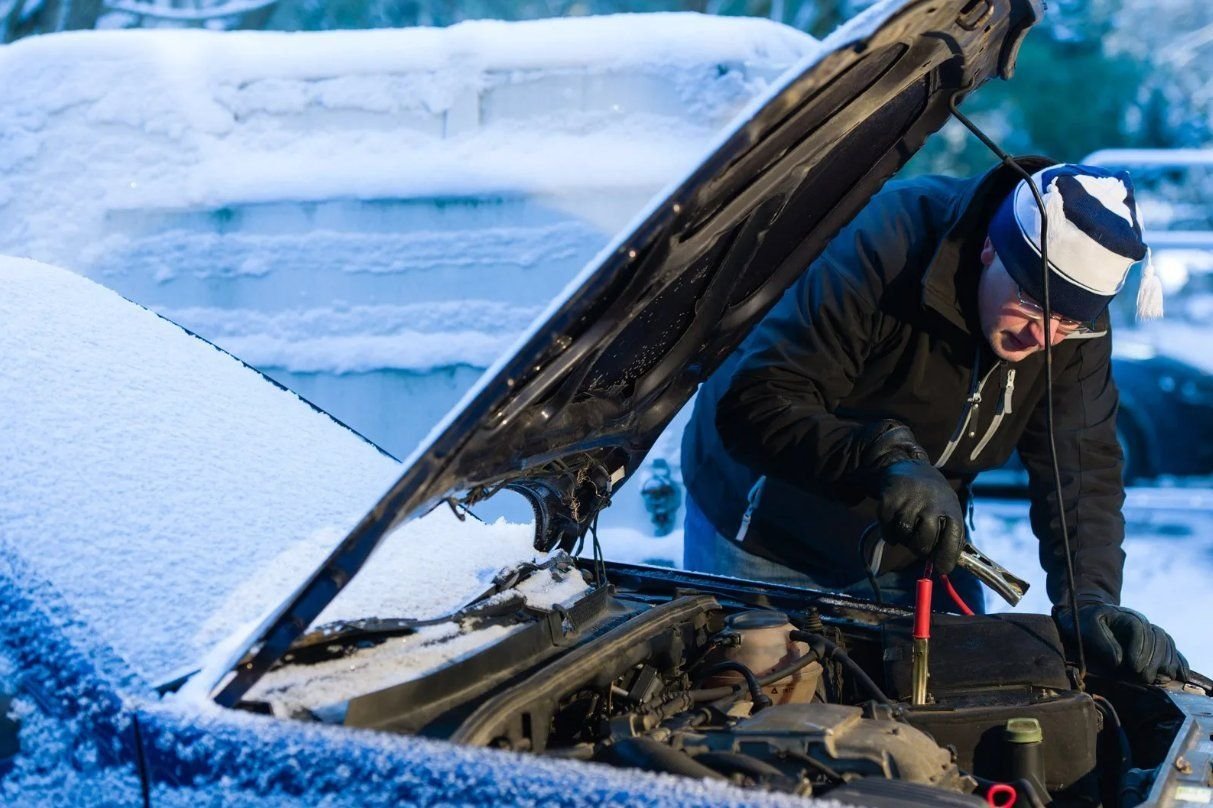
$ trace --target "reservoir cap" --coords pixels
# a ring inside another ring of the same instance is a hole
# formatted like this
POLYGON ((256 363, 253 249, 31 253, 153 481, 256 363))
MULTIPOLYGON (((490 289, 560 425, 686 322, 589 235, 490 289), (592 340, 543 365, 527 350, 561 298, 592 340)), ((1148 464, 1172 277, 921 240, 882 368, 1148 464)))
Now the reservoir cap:
POLYGON ((1007 739, 1010 743, 1024 744, 1037 743, 1043 741, 1043 733, 1038 720, 1034 718, 1023 717, 1009 719, 1006 723, 1005 727, 1007 739))

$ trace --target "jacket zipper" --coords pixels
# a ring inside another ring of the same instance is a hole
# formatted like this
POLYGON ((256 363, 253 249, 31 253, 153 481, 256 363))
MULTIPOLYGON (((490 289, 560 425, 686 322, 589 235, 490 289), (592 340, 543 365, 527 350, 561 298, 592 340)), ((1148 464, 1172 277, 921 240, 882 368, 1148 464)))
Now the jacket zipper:
POLYGON ((747 508, 743 515, 738 531, 734 538, 735 543, 742 545, 747 535, 751 521, 760 501, 767 477, 764 475, 759 477, 749 492, 747 498, 747 508))
POLYGON ((961 420, 949 441, 934 466, 940 469, 948 461, 958 445, 964 437, 970 422, 978 411, 981 400, 981 394, 987 381, 998 369, 1002 365, 1001 361, 996 362, 983 377, 979 375, 980 367, 981 350, 979 346, 975 355, 974 366, 969 394, 967 398, 961 420))
POLYGON ((1011 414, 1014 389, 1015 368, 1010 368, 1007 372, 1004 384, 1003 395, 991 423, 982 439, 975 447, 969 457, 970 461, 975 461, 977 457, 993 437, 1005 416, 1011 414))

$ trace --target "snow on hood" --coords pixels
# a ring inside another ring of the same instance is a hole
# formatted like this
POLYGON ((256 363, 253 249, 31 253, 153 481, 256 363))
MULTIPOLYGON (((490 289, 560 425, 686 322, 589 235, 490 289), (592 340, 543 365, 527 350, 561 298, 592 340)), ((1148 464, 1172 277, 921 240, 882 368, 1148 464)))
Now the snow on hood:
MULTIPOLYGON (((248 624, 291 592, 399 475, 399 464, 327 416, 218 349, 98 285, 61 269, 21 259, 0 258, 0 436, 0 553, 16 554, 58 591, 72 612, 148 681, 192 664, 217 640, 248 624)), ((506 559, 531 557, 528 526, 460 522, 443 509, 398 531, 322 619, 432 615, 459 606, 484 588, 506 559)))
MULTIPOLYGON (((510 626, 495 624, 482 625, 477 619, 453 620, 423 627, 406 636, 391 638, 380 644, 351 655, 300 666, 287 666, 270 672, 247 694, 250 700, 270 702, 286 716, 301 708, 314 710, 423 676, 476 653, 523 628, 523 623, 510 626)), ((495 597, 521 594, 529 608, 548 612, 557 606, 569 607, 590 588, 577 569, 561 574, 551 568, 537 571, 495 597)), ((351 588, 365 578, 360 574, 351 588)), ((322 617, 316 623, 325 624, 328 618, 322 617)), ((341 598, 332 605, 340 608, 341 598)))

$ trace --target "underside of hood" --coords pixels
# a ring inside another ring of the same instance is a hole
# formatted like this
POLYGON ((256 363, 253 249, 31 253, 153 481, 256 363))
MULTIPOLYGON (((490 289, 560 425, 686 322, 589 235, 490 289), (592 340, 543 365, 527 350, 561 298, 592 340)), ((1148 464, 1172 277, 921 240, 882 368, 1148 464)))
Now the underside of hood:
POLYGON ((996 73, 1009 78, 1020 41, 1042 14, 1042 0, 912 0, 880 3, 827 38, 820 52, 788 72, 764 98, 747 108, 699 166, 658 200, 587 267, 521 340, 516 350, 490 369, 409 461, 402 477, 304 585, 257 631, 211 692, 218 702, 231 707, 339 592, 392 527, 444 501, 469 504, 505 486, 527 494, 536 510, 536 547, 569 546, 591 523, 614 489, 633 472, 669 420, 836 234, 946 120, 951 97, 966 95, 996 73))

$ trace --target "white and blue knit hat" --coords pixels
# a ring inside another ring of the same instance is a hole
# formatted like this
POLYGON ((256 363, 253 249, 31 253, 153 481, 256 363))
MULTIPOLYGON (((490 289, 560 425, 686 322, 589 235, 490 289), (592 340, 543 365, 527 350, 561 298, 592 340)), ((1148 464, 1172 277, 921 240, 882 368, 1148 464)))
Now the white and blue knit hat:
MULTIPOLYGON (((1143 237, 1132 184, 1127 171, 1112 173, 1098 167, 1064 163, 1038 172, 1031 177, 1042 195, 1048 220, 1047 251, 1052 275, 1050 279, 1051 306, 1060 316, 1088 322, 1099 316, 1124 285, 1131 266, 1144 260, 1142 281, 1137 303, 1139 320, 1162 316, 1161 284, 1154 273, 1143 237)), ((1040 212, 1025 179, 1008 195, 992 219, 989 235, 993 246, 1012 278, 1035 300, 1043 301, 1040 250, 1040 212)))

